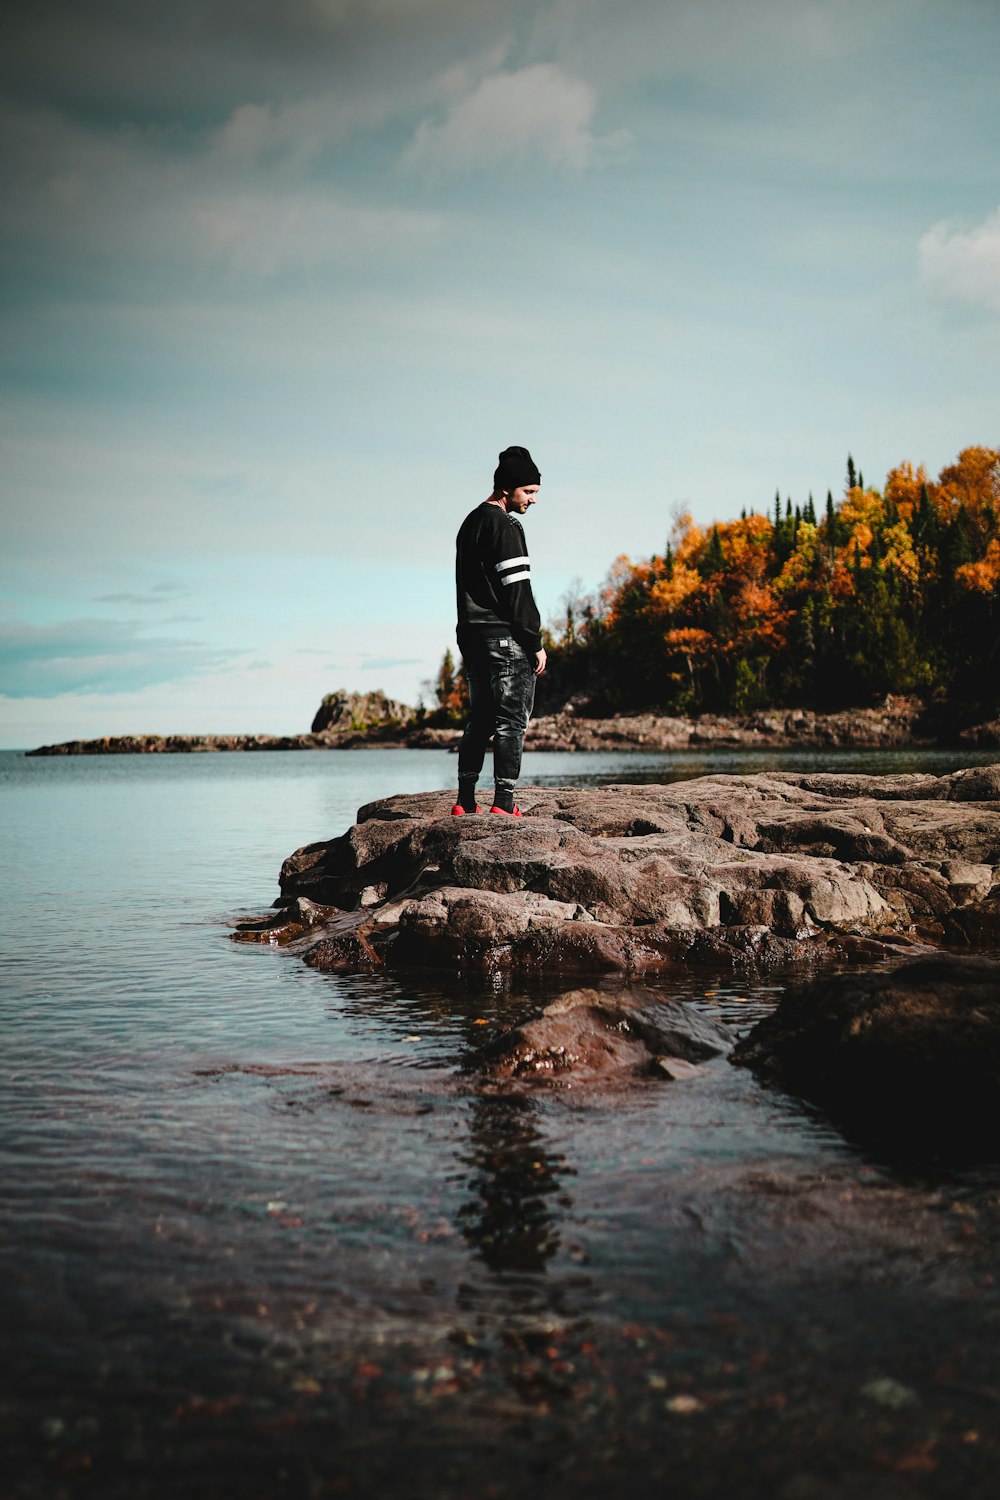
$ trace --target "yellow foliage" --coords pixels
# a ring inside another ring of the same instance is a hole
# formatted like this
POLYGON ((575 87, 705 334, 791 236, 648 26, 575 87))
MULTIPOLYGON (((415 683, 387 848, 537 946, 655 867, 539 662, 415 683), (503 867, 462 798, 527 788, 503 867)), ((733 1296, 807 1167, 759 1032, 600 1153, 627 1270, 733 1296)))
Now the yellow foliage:
POLYGON ((925 468, 921 464, 915 472, 911 463, 905 461, 896 467, 890 470, 886 480, 884 494, 886 501, 893 501, 899 515, 905 521, 910 521, 919 504, 922 486, 927 485, 929 496, 934 488, 928 484, 925 468))
POLYGON ((668 631, 663 638, 668 649, 680 652, 689 656, 708 653, 713 644, 713 636, 706 630, 694 627, 683 627, 668 631))
POLYGON ((974 446, 961 451, 955 463, 942 469, 939 478, 940 509, 950 514, 963 502, 969 512, 978 513, 984 509, 1000 507, 1000 451, 974 446))
POLYGON ((882 535, 882 542, 885 550, 883 567, 894 566, 902 577, 912 584, 917 584, 920 579, 920 564, 909 529, 903 520, 885 529, 882 535))
POLYGON ((862 524, 868 528, 869 541, 874 527, 885 521, 885 506, 881 497, 875 492, 854 487, 848 491, 840 511, 840 519, 843 525, 854 527, 862 524))
POLYGON ((702 529, 695 525, 689 513, 685 512, 676 521, 674 529, 674 551, 676 560, 688 564, 696 558, 703 546, 705 535, 702 529))
POLYGON ((839 557, 845 566, 853 567, 858 560, 862 568, 871 567, 871 559, 868 553, 874 534, 872 527, 864 522, 857 522, 854 527, 848 540, 839 550, 839 557))
POLYGON ((728 571, 732 573, 760 577, 766 569, 773 528, 767 516, 753 515, 731 522, 718 524, 718 531, 728 571))
POLYGON ((683 602, 701 589, 703 582, 699 573, 693 568, 682 562, 675 562, 671 578, 658 580, 650 589, 650 600, 656 609, 665 613, 679 609, 683 602))
POLYGON ((955 577, 970 591, 985 593, 993 592, 1000 584, 1000 539, 994 538, 989 543, 983 559, 960 566, 955 570, 955 577))
POLYGON ((807 581, 814 566, 818 544, 818 527, 808 522, 801 522, 797 530, 795 549, 785 562, 774 586, 782 594, 803 586, 807 581))

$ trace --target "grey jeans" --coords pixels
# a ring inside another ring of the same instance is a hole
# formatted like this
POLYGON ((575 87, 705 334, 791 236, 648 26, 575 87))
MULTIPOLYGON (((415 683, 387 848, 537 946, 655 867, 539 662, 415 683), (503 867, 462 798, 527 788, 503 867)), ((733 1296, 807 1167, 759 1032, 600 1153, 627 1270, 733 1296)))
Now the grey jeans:
POLYGON ((471 711, 459 749, 458 775, 460 779, 477 777, 482 770, 489 739, 494 738, 494 777, 497 788, 512 790, 520 774, 523 739, 534 703, 535 679, 533 662, 512 635, 485 631, 470 633, 461 643, 465 671, 470 693, 471 711))

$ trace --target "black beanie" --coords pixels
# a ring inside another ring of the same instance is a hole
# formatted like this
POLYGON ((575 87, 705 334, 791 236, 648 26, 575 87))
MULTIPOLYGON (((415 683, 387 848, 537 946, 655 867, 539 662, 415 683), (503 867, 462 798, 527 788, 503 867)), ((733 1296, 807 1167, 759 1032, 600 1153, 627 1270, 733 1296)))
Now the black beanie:
POLYGON ((494 492, 511 491, 524 486, 540 484, 541 474, 527 449, 521 446, 510 446, 500 453, 498 466, 494 474, 494 492))

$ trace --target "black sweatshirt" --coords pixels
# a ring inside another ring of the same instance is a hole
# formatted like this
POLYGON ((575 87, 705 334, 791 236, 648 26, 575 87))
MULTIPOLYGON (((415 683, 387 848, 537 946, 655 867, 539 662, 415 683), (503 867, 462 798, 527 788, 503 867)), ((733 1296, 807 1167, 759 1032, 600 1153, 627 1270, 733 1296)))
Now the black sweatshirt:
POLYGON ((456 544, 456 578, 459 644, 478 628, 507 628, 527 653, 534 655, 541 648, 540 615, 531 589, 530 566, 524 533, 520 522, 501 508, 487 501, 479 505, 467 516, 458 533, 456 544))

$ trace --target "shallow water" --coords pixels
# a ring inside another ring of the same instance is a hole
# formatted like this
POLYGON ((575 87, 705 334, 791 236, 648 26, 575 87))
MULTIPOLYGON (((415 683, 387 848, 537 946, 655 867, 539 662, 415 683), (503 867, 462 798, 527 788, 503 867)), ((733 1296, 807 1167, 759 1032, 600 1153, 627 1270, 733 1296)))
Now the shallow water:
MULTIPOLYGON (((587 1096, 571 1091, 482 1094, 466 1069, 484 1039, 540 1002, 539 990, 438 976, 322 976, 282 953, 231 944, 232 919, 274 899, 280 862, 296 846, 343 831, 361 804, 386 793, 451 786, 454 759, 434 750, 46 759, 0 754, 3 902, 0 1314, 8 1340, 0 1417, 16 1496, 358 1494, 603 1494, 610 1487, 698 1495, 995 1494, 1000 1397, 991 1365, 1000 1300, 992 1277, 998 1185, 993 1177, 907 1178, 848 1144, 820 1115, 718 1060, 694 1080, 587 1096)), ((526 756, 525 782, 583 785, 773 767, 943 771, 974 760, 938 752, 726 753, 526 756)), ((741 1031, 771 1006, 787 977, 680 972, 657 986, 741 1031)))

